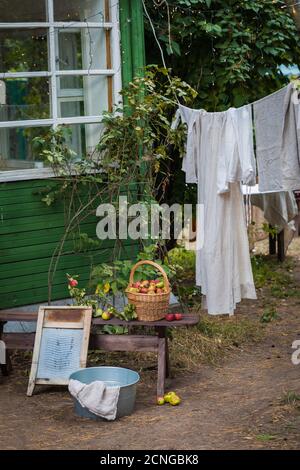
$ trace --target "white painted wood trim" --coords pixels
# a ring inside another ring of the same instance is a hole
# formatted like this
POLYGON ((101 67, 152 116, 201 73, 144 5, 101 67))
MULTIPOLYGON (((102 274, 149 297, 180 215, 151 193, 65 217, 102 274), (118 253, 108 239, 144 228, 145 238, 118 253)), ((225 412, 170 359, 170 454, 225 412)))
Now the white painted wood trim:
POLYGON ((116 106, 122 103, 122 97, 120 93, 122 89, 122 76, 121 72, 122 68, 121 61, 121 39, 119 19, 119 2, 115 2, 114 0, 110 0, 111 14, 111 18, 113 26, 111 34, 112 63, 115 74, 113 80, 114 105, 116 106))
POLYGON ((0 79, 5 80, 3 79, 16 78, 27 78, 46 77, 57 76, 55 77, 64 76, 87 76, 91 75, 96 76, 101 76, 103 75, 108 76, 112 76, 117 72, 113 69, 91 69, 89 70, 57 70, 53 72, 48 71, 32 72, 6 72, 0 73, 0 79))
POLYGON ((111 29, 114 25, 110 22, 88 22, 90 21, 84 22, 60 22, 54 21, 52 22, 48 21, 43 22, 27 22, 5 23, 0 22, 0 29, 27 29, 43 28, 47 29, 52 25, 56 28, 71 28, 69 27, 76 28, 96 28, 111 29))
POLYGON ((56 122, 58 115, 57 89, 57 82, 55 74, 56 70, 56 58, 55 35, 55 29, 53 25, 54 19, 54 11, 53 0, 47 0, 47 7, 49 26, 49 40, 48 44, 49 52, 49 66, 51 74, 51 89, 50 100, 51 114, 53 121, 53 125, 56 126, 56 122))
POLYGON ((99 115, 97 116, 82 116, 66 118, 46 119, 40 120, 12 121, 8 121, 0 122, 0 128, 17 128, 36 127, 51 126, 55 125, 84 124, 96 124, 100 122, 103 116, 99 115))
POLYGON ((48 168, 42 169, 32 169, 20 170, 4 171, 0 171, 0 184, 3 183, 19 181, 24 181, 42 179, 46 179, 55 177, 54 172, 48 168))
POLYGON ((40 71, 36 72, 6 72, 0 73, 0 79, 17 78, 28 78, 45 77, 49 77, 51 76, 51 72, 47 71, 40 71))
POLYGON ((49 126, 53 125, 54 121, 53 119, 43 119, 41 120, 30 120, 10 121, 6 121, 0 122, 0 128, 15 128, 20 127, 24 128, 29 127, 36 127, 49 126))
POLYGON ((115 74, 115 70, 111 69, 92 69, 88 70, 56 70, 53 75, 60 76, 79 76, 100 75, 111 76, 115 74))
MULTIPOLYGON (((4 171, 0 171, 0 183, 6 183, 18 181, 24 181, 44 179, 55 178, 60 177, 54 173, 52 169, 48 168, 34 168, 32 169, 12 170, 4 171)), ((69 171, 68 176, 73 174, 78 176, 78 171, 73 170, 75 172, 69 171)), ((95 171, 88 171, 87 174, 91 173, 92 174, 97 172, 95 171)), ((101 173, 102 171, 98 169, 97 173, 101 173)))

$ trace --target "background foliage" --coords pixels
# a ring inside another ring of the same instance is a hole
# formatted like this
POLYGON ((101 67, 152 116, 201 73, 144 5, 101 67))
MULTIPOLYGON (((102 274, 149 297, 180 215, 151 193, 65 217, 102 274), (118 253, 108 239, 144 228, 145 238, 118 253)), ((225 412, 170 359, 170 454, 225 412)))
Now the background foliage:
MULTIPOLYGON (((146 4, 166 56, 167 65, 172 68, 174 74, 185 80, 198 91, 197 106, 204 107, 210 111, 223 110, 231 106, 239 106, 259 98, 281 87, 288 80, 278 68, 282 65, 289 66, 299 63, 300 43, 300 36, 289 10, 282 0, 177 0, 159 1, 147 0, 146 4)), ((146 32, 147 58, 149 63, 161 63, 161 57, 149 25, 146 19, 146 32)))

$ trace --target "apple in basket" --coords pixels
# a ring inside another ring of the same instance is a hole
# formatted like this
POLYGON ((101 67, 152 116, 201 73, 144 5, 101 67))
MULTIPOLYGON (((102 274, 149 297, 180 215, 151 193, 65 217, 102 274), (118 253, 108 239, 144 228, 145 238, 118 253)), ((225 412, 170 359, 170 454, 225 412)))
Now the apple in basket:
POLYGON ((164 287, 164 282, 163 281, 156 283, 157 290, 158 289, 163 289, 164 287))
POLYGON ((139 288, 135 287, 129 287, 127 290, 128 292, 133 293, 137 293, 139 292, 139 288))
POLYGON ((131 287, 138 289, 141 287, 141 283, 142 282, 138 281, 134 283, 133 283, 131 287))
POLYGON ((148 288, 144 287, 143 287, 141 288, 140 288, 139 292, 143 294, 148 294, 148 288))
POLYGON ((149 288, 150 282, 147 280, 143 280, 141 283, 142 288, 149 288))
POLYGON ((148 294, 155 294, 156 292, 156 287, 154 283, 150 283, 150 285, 148 289, 148 294))

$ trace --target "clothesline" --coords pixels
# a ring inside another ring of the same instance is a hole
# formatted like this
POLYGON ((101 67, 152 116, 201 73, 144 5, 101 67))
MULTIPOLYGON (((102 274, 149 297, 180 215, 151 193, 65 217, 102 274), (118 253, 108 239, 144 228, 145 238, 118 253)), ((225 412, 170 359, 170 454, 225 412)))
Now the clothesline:
MULTIPOLYGON (((259 99, 241 106, 234 109, 239 109, 244 107, 245 106, 253 106, 264 101, 277 94, 278 93, 282 92, 284 89, 288 88, 289 84, 275 91, 270 94, 263 97, 259 99)), ((190 109, 189 107, 184 105, 181 104, 179 105, 187 108, 190 109)), ((204 109, 202 108, 198 110, 194 110, 194 111, 198 111, 200 112, 204 109)), ((226 112, 226 110, 224 111, 219 111, 220 114, 226 112)), ((175 102, 173 103, 177 105, 180 103, 175 103, 175 102)), ((227 109, 234 108, 232 107, 231 107, 227 109)), ((218 113, 218 111, 216 112, 213 113, 218 113)))
POLYGON ((282 91, 290 85, 288 84, 272 93, 268 95, 266 95, 266 96, 254 101, 255 102, 251 102, 247 105, 251 105, 251 106, 259 103, 264 101, 265 100, 278 93, 282 91))
MULTIPOLYGON (((275 192, 292 191, 300 188, 300 115, 293 99, 294 83, 289 85, 253 103, 239 108, 231 108, 226 111, 217 113, 194 109, 180 105, 175 117, 187 125, 187 136, 182 168, 186 175, 186 183, 197 183, 197 201, 204 211, 197 225, 202 243, 196 251, 196 284, 200 286, 205 300, 202 307, 207 309, 209 314, 233 314, 237 304, 244 298, 256 299, 256 295, 251 266, 247 233, 247 226, 251 221, 251 191, 248 187, 257 185, 256 175, 258 174, 260 192, 275 192), (246 185, 246 219, 245 221, 244 199, 241 189, 241 182, 246 185), (255 129, 255 150, 254 147, 254 133, 255 129)), ((282 197, 275 194, 274 198, 282 197)))

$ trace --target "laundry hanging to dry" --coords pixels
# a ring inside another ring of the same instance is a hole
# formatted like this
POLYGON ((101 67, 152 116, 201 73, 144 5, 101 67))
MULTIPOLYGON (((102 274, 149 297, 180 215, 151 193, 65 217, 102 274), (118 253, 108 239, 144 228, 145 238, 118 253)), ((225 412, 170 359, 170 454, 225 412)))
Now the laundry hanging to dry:
POLYGON ((241 183, 250 187, 256 185, 256 163, 254 149, 253 116, 256 133, 256 153, 258 165, 258 181, 265 192, 300 189, 300 156, 299 106, 295 97, 295 87, 291 84, 276 93, 256 102, 237 109, 231 108, 224 112, 207 112, 203 109, 196 110, 180 105, 176 115, 175 128, 180 118, 187 127, 187 143, 182 168, 186 175, 186 183, 197 183, 198 191, 198 204, 203 205, 203 219, 198 221, 198 226, 202 231, 203 246, 196 250, 196 284, 201 287, 204 297, 203 308, 207 308, 209 314, 233 314, 237 304, 244 298, 255 299, 256 295, 251 265, 243 196, 241 188, 241 183))

